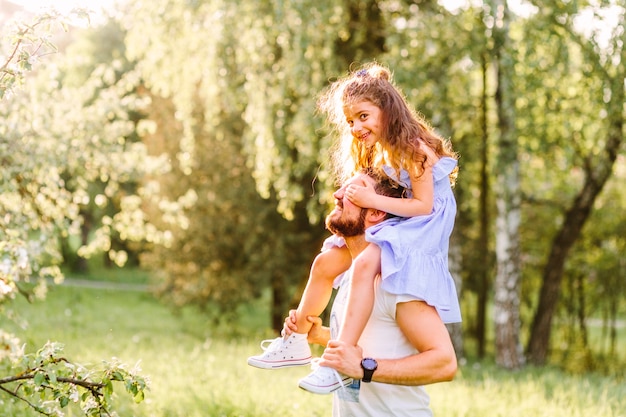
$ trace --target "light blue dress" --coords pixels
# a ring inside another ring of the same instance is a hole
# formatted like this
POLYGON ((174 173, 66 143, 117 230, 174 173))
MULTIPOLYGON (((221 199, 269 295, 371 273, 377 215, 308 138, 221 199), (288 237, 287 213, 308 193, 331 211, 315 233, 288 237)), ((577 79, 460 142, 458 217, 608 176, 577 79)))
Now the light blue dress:
MULTIPOLYGON (((366 229, 366 240, 379 246, 381 250, 381 266, 382 288, 393 294, 412 296, 435 307, 444 323, 453 323, 462 321, 455 284, 449 270, 448 262, 449 242, 453 228, 456 214, 456 201, 450 185, 449 174, 456 168, 457 161, 449 157, 443 157, 433 166, 434 188, 434 201, 432 214, 405 218, 393 218, 366 229)), ((323 250, 333 246, 344 246, 343 239, 333 236, 325 242, 323 250)), ((407 188, 411 186, 408 173, 404 169, 398 182, 407 188)), ((388 175, 395 177, 393 169, 384 167, 388 175)))

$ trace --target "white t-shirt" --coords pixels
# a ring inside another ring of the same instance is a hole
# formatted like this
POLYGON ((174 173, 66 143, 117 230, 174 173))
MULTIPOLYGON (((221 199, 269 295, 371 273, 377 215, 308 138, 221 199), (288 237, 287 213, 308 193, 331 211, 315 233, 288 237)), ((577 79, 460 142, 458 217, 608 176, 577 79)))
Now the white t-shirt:
MULTIPOLYGON (((429 407, 430 398, 422 386, 407 386, 373 382, 363 383, 358 379, 352 385, 335 391, 333 405, 333 417, 387 417, 391 416, 432 417, 433 413, 429 407)), ((358 343, 363 349, 364 357, 372 357, 376 359, 389 359, 402 358, 418 352, 403 334, 396 321, 396 304, 416 300, 412 297, 392 294, 385 291, 380 287, 380 278, 377 278, 375 288, 375 301, 372 313, 358 343)), ((332 308, 330 324, 332 338, 336 338, 344 313, 347 301, 352 268, 343 277, 332 308)))

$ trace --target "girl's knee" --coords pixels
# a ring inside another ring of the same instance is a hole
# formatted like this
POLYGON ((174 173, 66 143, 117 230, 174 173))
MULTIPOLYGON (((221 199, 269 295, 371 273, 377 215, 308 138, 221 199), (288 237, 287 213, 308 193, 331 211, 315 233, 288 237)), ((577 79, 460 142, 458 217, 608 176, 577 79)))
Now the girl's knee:
POLYGON ((355 270, 367 270, 377 272, 379 272, 380 267, 381 263, 380 254, 380 249, 375 245, 371 244, 354 260, 355 270))
POLYGON ((332 276, 333 280, 338 275, 347 270, 351 264, 351 258, 349 252, 346 247, 339 248, 337 247, 320 253, 314 259, 312 267, 312 271, 325 276, 332 276))

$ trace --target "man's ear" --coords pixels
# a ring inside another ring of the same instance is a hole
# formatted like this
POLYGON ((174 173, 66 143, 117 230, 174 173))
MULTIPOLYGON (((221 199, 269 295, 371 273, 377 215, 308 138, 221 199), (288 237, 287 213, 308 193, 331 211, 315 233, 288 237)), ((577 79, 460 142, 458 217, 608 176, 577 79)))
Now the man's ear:
POLYGON ((387 215, 387 212, 376 209, 370 208, 367 215, 368 219, 371 223, 376 224, 384 220, 387 215))

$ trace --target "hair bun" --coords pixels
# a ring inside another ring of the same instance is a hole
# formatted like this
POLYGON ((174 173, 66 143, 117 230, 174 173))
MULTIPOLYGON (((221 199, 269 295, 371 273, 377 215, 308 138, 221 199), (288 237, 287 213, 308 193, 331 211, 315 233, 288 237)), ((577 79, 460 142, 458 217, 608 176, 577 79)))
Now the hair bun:
POLYGON ((391 83, 391 73, 389 69, 377 63, 370 63, 362 66, 359 70, 352 72, 351 76, 362 77, 370 77, 378 79, 385 80, 391 83))
POLYGON ((390 71, 386 68, 382 66, 377 64, 373 64, 368 70, 369 75, 375 78, 384 79, 382 80, 390 81, 391 77, 390 71))

